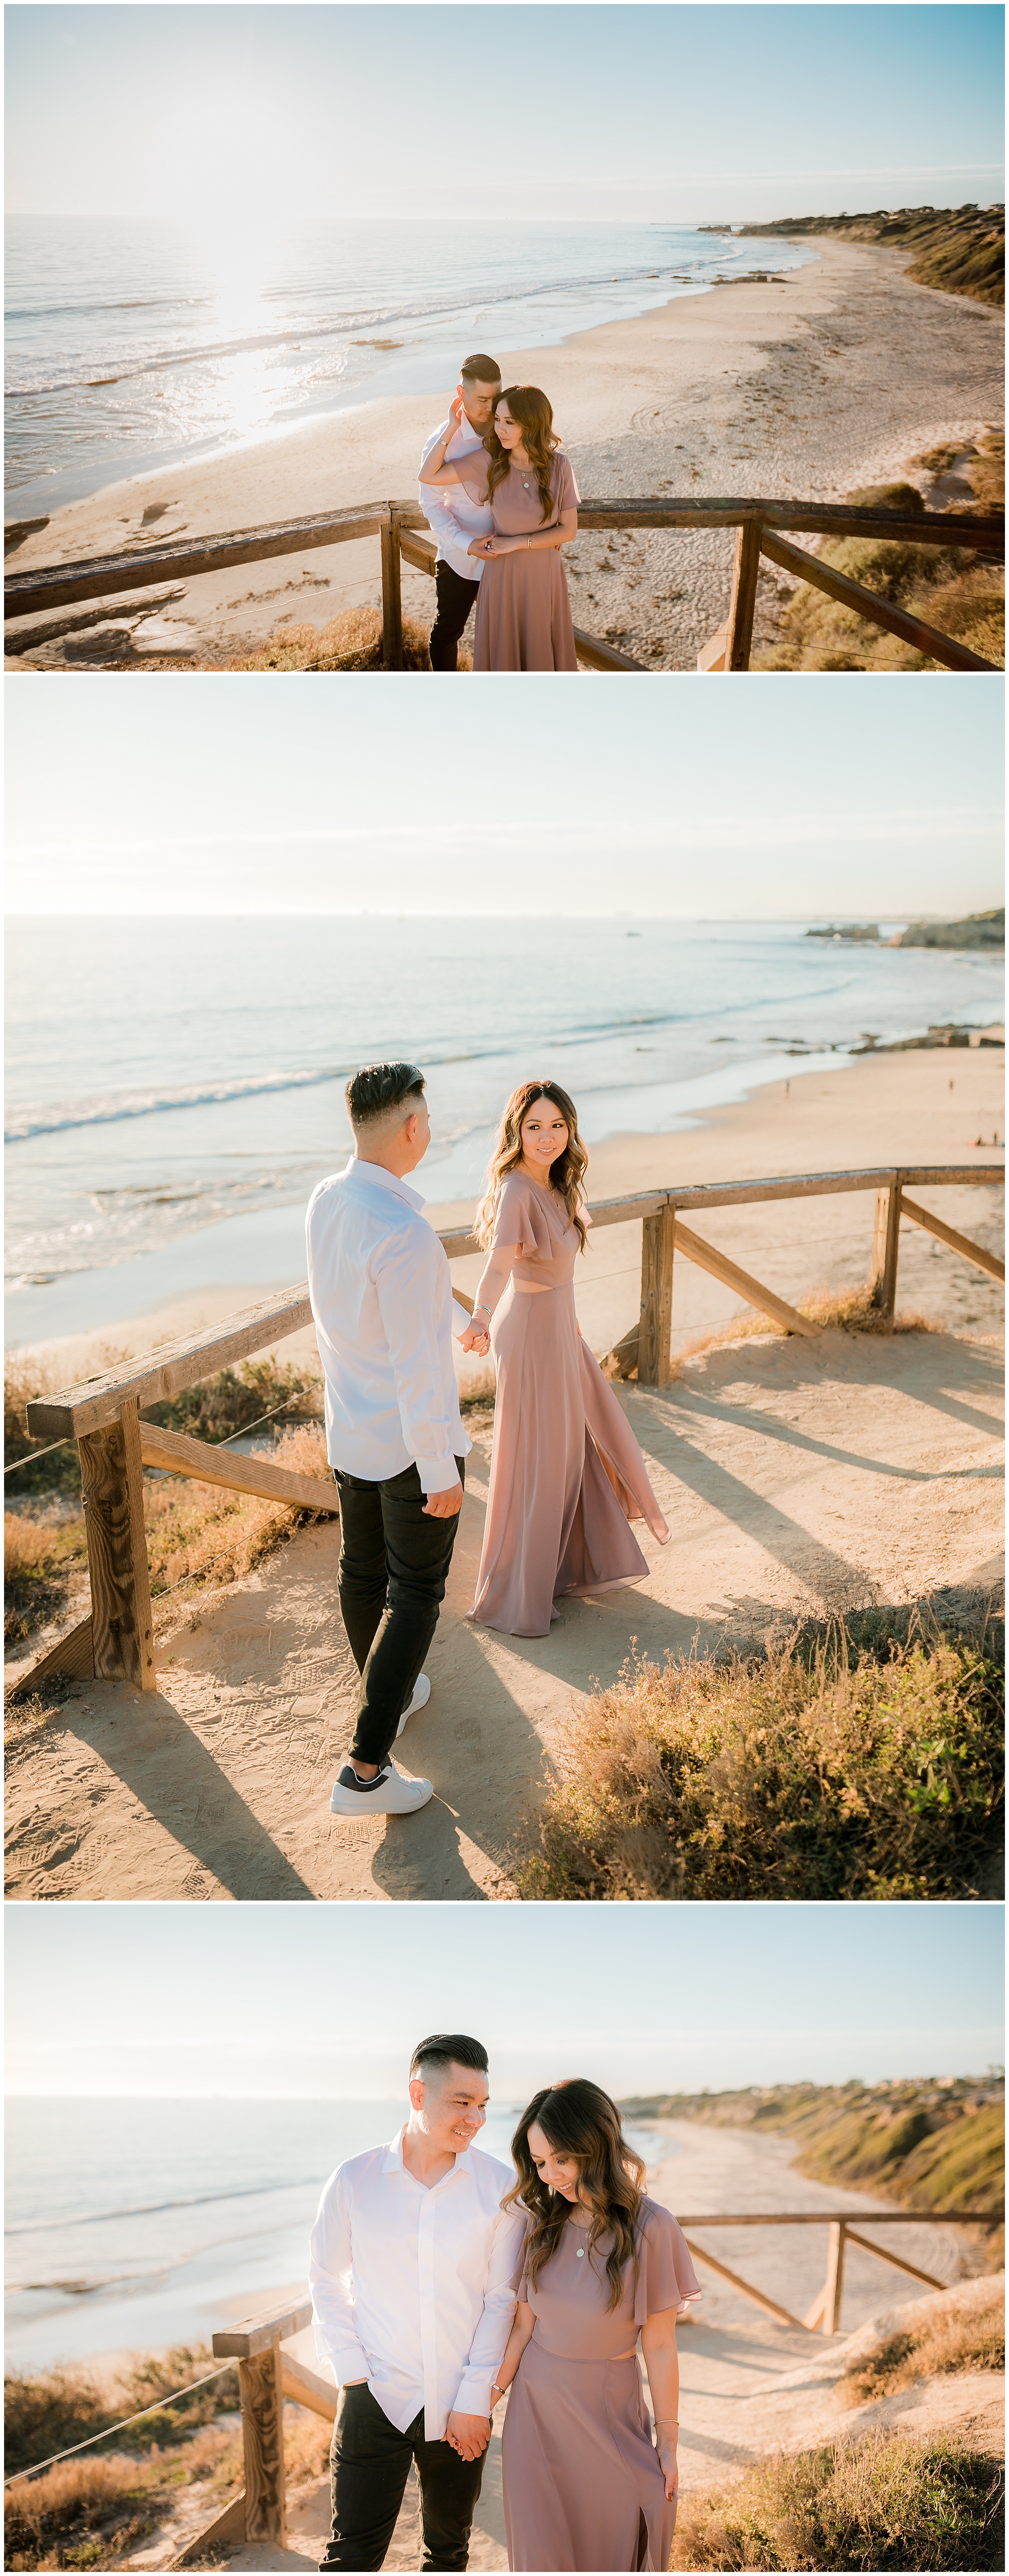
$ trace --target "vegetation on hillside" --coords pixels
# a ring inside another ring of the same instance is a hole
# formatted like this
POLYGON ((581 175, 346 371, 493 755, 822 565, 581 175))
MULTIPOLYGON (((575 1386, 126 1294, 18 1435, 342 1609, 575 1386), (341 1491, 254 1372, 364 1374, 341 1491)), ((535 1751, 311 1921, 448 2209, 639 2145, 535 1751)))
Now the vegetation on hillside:
MULTIPOLYGON (((806 550, 893 605, 897 605, 995 666, 1004 664, 1004 571, 991 557, 957 547, 915 542, 911 539, 850 537, 803 541, 806 550)), ((776 640, 753 657, 753 667, 771 670, 937 670, 946 666, 805 582, 780 608, 776 640)), ((975 511, 988 515, 1004 507, 1004 433, 992 430, 973 448, 937 450, 911 461, 909 469, 939 474, 956 459, 976 495, 975 511)), ((891 509, 912 517, 925 516, 924 496, 913 482, 897 481, 849 492, 848 504, 891 509)), ((970 504, 960 514, 969 525, 970 504)))
MULTIPOLYGON (((684 2119, 714 2126, 743 2127, 789 2135, 797 2144, 796 2169, 814 2180, 858 2188, 937 2217, 954 2208, 985 2213, 1002 2208, 1004 2187, 1004 2081, 1000 2073, 980 2079, 903 2080, 824 2086, 811 2083, 634 2097, 621 2105, 628 2118, 684 2119)), ((1001 2232, 985 2236, 990 2260, 999 2254, 1001 2232)))
POLYGON ((915 209, 883 210, 857 215, 816 216, 740 226, 742 235, 834 235, 911 249, 916 255, 907 273, 914 282, 1002 307, 1005 299, 1005 233, 1003 205, 981 208, 970 202, 957 209, 926 207, 915 209))
POLYGON ((982 1620, 974 1636, 910 1614, 875 1611, 809 1628, 756 1654, 668 1656, 662 1669, 633 1652, 616 1683, 575 1710, 554 1740, 555 1774, 537 1818, 541 1847, 514 1867, 522 1897, 559 1900, 947 1900, 988 1893, 999 1850, 1003 1768, 1003 1681, 1000 1655, 982 1620))
POLYGON ((733 2484, 688 2494, 682 2503, 671 2562, 672 2569, 863 2570, 995 2570, 1003 2567, 1003 2503, 1000 2465, 956 2438, 917 2440, 896 2432, 878 2431, 856 2442, 840 2440, 757 2464, 733 2484))
POLYGON ((973 2283, 969 2294, 921 2303, 924 2312, 905 2329, 883 2338, 867 2356, 851 2363, 838 2388, 842 2402, 854 2407, 866 2404, 925 2378, 969 2371, 1002 2372, 1005 2367, 1004 2277, 973 2283))

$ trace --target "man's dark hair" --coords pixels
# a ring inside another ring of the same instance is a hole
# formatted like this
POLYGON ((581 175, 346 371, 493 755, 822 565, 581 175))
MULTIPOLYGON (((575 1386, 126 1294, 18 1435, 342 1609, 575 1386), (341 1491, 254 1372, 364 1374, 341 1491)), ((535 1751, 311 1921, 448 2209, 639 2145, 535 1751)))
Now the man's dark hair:
POLYGON ((488 2069, 488 2055, 482 2044, 466 2035, 455 2033, 429 2035, 414 2051, 410 2067, 410 2077, 420 2076, 421 2080, 428 2081, 435 2072, 447 2068, 452 2062, 487 2075, 488 2069))
POLYGON ((464 359, 460 371, 460 380, 466 383, 478 382, 492 384, 501 382, 500 365, 485 353, 476 353, 464 359))
POLYGON ((410 1102, 418 1109, 424 1094, 424 1076, 416 1065, 405 1062, 367 1066, 356 1072, 346 1084, 345 1097, 352 1125, 357 1129, 410 1102))

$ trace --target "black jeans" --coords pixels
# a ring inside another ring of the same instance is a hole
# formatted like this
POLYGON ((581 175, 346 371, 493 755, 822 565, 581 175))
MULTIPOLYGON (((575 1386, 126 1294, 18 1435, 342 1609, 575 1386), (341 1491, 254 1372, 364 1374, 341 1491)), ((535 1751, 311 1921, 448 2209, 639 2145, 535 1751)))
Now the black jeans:
POLYGON ((423 2409, 402 2434, 391 2423, 365 2383, 342 2388, 331 2446, 332 2535, 320 2567, 361 2571, 382 2567, 403 2499, 411 2459, 415 2460, 421 2493, 424 2548, 423 2571, 466 2569, 473 2516, 482 2483, 484 2456, 466 2464, 447 2443, 425 2440, 423 2409))
MULTIPOLYGON (((424 1514, 425 1495, 415 1462, 399 1475, 376 1483, 336 1469, 340 1502, 341 1536, 338 1583, 341 1614, 361 1679, 353 1754, 362 1761, 381 1765, 389 1751, 435 1632, 458 1526, 458 1514, 449 1519, 424 1514)), ((464 1482, 464 1460, 455 1460, 460 1481, 464 1482)))
POLYGON ((429 640, 429 650, 432 669, 455 672, 457 668, 457 647, 478 592, 480 578, 470 581, 459 575, 447 561, 438 560, 435 570, 437 609, 429 640))

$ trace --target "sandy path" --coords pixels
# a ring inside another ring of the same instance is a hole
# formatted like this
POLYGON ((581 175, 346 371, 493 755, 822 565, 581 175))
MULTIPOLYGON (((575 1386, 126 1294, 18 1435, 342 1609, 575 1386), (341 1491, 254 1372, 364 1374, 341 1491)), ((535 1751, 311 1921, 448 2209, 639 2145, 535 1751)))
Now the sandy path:
MULTIPOLYGON (((506 379, 544 382, 585 496, 770 494, 838 499, 858 485, 895 474, 916 454, 952 437, 970 439, 1002 417, 1003 315, 983 305, 914 285, 905 274, 905 253, 823 238, 812 264, 777 283, 729 285, 642 316, 573 335, 558 348, 501 354, 506 379)), ((62 509, 11 558, 15 569, 267 522, 386 496, 412 497, 419 446, 445 406, 437 397, 402 396, 327 417, 255 447, 138 476, 62 509)), ((727 607, 731 534, 583 537, 567 556, 576 622, 662 669, 690 668, 727 607)), ((378 541, 371 539, 192 580, 159 616, 147 650, 170 647, 218 660, 258 642, 285 616, 321 625, 345 607, 380 600, 378 541)), ((17 667, 63 667, 143 656, 143 632, 115 646, 101 629, 35 651, 17 667)), ((776 602, 788 581, 767 569, 758 602, 757 642, 773 631, 776 602)), ((433 613, 433 587, 425 575, 405 575, 404 606, 427 627, 433 613)), ((133 619, 137 595, 119 603, 133 619)))
POLYGON ((632 1636, 655 1658, 728 1633, 750 1640, 784 1614, 911 1599, 923 1591, 995 1580, 1002 1535, 997 1459, 1002 1381, 996 1344, 942 1333, 867 1338, 830 1330, 815 1340, 756 1338, 696 1358, 666 1392, 621 1392, 673 1534, 663 1551, 648 1537, 649 1576, 638 1585, 567 1603, 548 1640, 516 1640, 473 1628, 464 1617, 473 1596, 486 1492, 487 1451, 474 1452, 446 1604, 430 1660, 433 1700, 402 1742, 404 1766, 433 1778, 437 1795, 417 1818, 355 1824, 330 1817, 327 1793, 353 1729, 354 1677, 336 1602, 336 1526, 301 1532, 255 1575, 180 1616, 158 1643, 158 1692, 147 1699, 116 1683, 79 1684, 11 1760, 7 1792, 8 1895, 23 1899, 494 1899, 510 1895, 509 1854, 525 1843, 556 1720, 623 1663, 632 1636))
MULTIPOLYGON (((950 2377, 913 2387, 869 2406, 846 2411, 836 2398, 837 2383, 854 2354, 935 2302, 935 2294, 903 2300, 899 2273, 849 2247, 841 2334, 827 2338, 781 2327, 702 2269, 705 2297, 700 2315, 681 2327, 681 2474, 684 2491, 735 2474, 768 2452, 895 2420, 918 2431, 954 2430, 998 2452, 1003 2384, 997 2374, 950 2377)), ((663 2123, 656 2144, 662 2160, 648 2175, 652 2195, 674 2211, 785 2209, 885 2211, 887 2204, 871 2196, 806 2180, 792 2167, 793 2141, 683 2122, 663 2123)), ((812 2303, 826 2266, 826 2228, 697 2232, 723 2260, 799 2315, 812 2303)), ((328 2485, 321 2481, 289 2497, 289 2549, 249 2546, 229 2551, 226 2563, 235 2570, 315 2567, 329 2530, 328 2485)), ((945 2282, 959 2282, 966 2259, 958 2230, 924 2217, 919 2225, 873 2228, 873 2235, 945 2282)), ((470 2564, 480 2572, 507 2566, 501 2493, 501 2430, 505 2410, 499 2408, 478 2509, 470 2564)), ((396 2570, 416 2569, 420 2560, 419 2498, 412 2474, 386 2566, 396 2570)), ((169 2553, 155 2541, 128 2562, 134 2565, 164 2566, 169 2553)), ((190 2504, 173 2531, 175 2546, 200 2523, 190 2504)), ((312 2367, 311 2330, 294 2342, 312 2367)))

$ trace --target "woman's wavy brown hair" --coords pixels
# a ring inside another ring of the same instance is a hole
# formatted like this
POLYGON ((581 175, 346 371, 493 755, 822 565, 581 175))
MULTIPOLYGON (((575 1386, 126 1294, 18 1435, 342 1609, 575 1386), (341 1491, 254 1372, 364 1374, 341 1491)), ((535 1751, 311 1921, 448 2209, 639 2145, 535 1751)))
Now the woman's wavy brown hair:
POLYGON ((580 2186, 593 2208, 587 2247, 590 2262, 601 2238, 612 2231, 613 2241, 605 2267, 610 2286, 609 2312, 621 2304, 623 2267, 633 2260, 637 2279, 637 2224, 643 2193, 646 2165, 624 2139, 619 2111, 613 2101, 589 2079, 570 2079, 537 2092, 523 2115, 511 2144, 519 2179, 501 2205, 506 2208, 517 2205, 532 2215, 533 2225, 526 2244, 526 2270, 533 2285, 557 2248, 571 2205, 542 2181, 535 2168, 527 2139, 531 2125, 537 2123, 554 2151, 577 2159, 580 2186))
POLYGON ((578 1229, 582 1252, 586 1246, 587 1230, 580 1212, 581 1188, 589 1157, 578 1132, 576 1107, 568 1094, 554 1081, 530 1080, 514 1091, 506 1106, 492 1152, 485 1191, 474 1221, 474 1233, 482 1248, 487 1249, 493 1238, 496 1204, 502 1180, 522 1162, 522 1125, 535 1100, 546 1097, 560 1112, 568 1126, 568 1144, 550 1168, 549 1185, 563 1198, 570 1219, 578 1229))
MULTIPOLYGON (((536 474, 544 524, 552 518, 555 506, 551 477, 554 454, 561 444, 560 436, 553 431, 552 406, 542 390, 529 386, 513 386, 502 390, 497 402, 505 401, 513 418, 521 427, 523 445, 536 474)), ((511 458, 498 437, 496 426, 496 411, 482 442, 490 459, 488 475, 488 500, 508 474, 511 458)))

